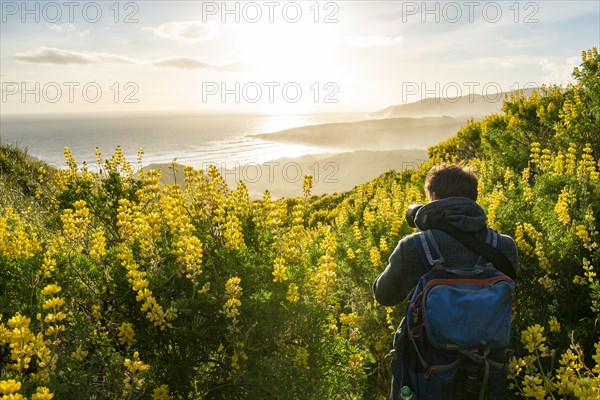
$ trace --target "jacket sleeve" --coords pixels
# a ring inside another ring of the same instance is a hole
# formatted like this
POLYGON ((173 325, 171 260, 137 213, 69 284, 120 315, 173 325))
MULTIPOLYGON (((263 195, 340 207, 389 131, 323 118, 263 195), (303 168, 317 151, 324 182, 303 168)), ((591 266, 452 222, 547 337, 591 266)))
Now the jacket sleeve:
POLYGON ((385 306, 391 306, 401 303, 406 297, 412 288, 417 284, 419 279, 426 271, 425 265, 423 266, 418 254, 411 235, 406 237, 400 241, 390 256, 388 265, 385 269, 379 276, 373 285, 373 291, 376 301, 385 306))
POLYGON ((506 255, 509 260, 513 265, 515 269, 515 273, 518 275, 519 270, 518 255, 518 249, 515 242, 513 238, 507 235, 501 235, 502 239, 500 245, 500 250, 506 255))

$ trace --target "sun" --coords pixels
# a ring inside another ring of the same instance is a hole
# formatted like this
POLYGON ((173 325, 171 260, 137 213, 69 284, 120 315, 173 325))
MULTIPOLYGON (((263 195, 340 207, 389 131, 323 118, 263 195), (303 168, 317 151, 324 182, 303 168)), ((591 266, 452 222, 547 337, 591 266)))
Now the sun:
POLYGON ((260 24, 247 27, 239 32, 238 42, 236 44, 237 53, 251 68, 253 73, 258 72, 267 79, 285 79, 299 81, 320 79, 326 71, 343 71, 336 55, 336 45, 337 39, 335 34, 325 33, 319 26, 303 24, 297 25, 286 23, 260 24))

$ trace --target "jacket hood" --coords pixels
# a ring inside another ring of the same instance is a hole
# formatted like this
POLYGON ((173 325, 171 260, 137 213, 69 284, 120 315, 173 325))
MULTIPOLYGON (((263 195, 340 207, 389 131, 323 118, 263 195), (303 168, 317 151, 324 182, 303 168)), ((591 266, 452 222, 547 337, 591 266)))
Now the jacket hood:
POLYGON ((476 232, 485 228, 487 224, 487 219, 484 210, 477 203, 470 199, 465 197, 451 197, 433 201, 425 205, 418 210, 415 217, 415 224, 420 230, 434 229, 436 224, 442 223, 446 223, 464 232, 476 232))

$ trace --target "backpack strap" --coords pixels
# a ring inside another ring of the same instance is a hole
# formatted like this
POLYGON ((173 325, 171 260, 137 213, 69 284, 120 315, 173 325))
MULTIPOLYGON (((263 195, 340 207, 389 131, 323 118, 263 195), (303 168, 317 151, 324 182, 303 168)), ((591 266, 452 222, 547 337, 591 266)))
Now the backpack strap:
POLYGON ((444 265, 445 261, 440 252, 431 230, 416 232, 413 236, 413 241, 423 264, 430 270, 434 266, 438 264, 444 265))
MULTIPOLYGON (((485 243, 497 249, 500 241, 500 236, 497 232, 493 230, 488 228, 486 232, 486 236, 485 243)), ((476 264, 475 263, 475 268, 484 269, 491 263, 487 258, 480 254, 479 258, 476 264)))
POLYGON ((448 224, 438 224, 434 228, 443 231, 456 239, 466 247, 479 254, 482 255, 492 263, 496 269, 509 277, 514 281, 516 278, 516 270, 506 255, 486 242, 480 240, 473 234, 466 233, 459 230, 448 224))
MULTIPOLYGON (((461 232, 457 230, 450 232, 451 227, 446 226, 436 227, 434 229, 442 231, 453 237, 468 248, 474 251, 480 255, 474 268, 484 270, 491 262, 495 267, 498 260, 497 253, 504 257, 508 262, 510 267, 513 267, 509 260, 497 248, 499 245, 501 238, 497 232, 491 229, 487 228, 485 242, 465 237, 472 236, 461 232), (474 246, 473 242, 478 242, 474 246), (492 250, 495 254, 491 254, 492 250)), ((442 255, 431 229, 418 232, 413 235, 413 241, 423 264, 429 270, 436 265, 445 266, 445 260, 442 255)), ((511 271, 503 265, 498 270, 515 280, 508 272, 514 272, 514 267, 511 271)))

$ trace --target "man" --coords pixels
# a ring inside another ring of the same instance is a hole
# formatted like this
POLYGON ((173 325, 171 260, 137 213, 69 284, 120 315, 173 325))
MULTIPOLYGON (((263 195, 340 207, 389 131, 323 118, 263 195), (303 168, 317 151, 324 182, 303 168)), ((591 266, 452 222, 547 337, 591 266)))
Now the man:
MULTIPOLYGON (((481 241, 486 241, 490 234, 483 209, 476 203, 478 183, 476 177, 470 169, 456 165, 441 165, 433 167, 428 173, 425 182, 425 192, 430 202, 419 209, 416 214, 414 224, 422 231, 431 230, 435 242, 444 261, 444 268, 475 266, 480 259, 481 255, 467 248, 453 236, 434 227, 446 224, 481 241)), ((431 269, 431 265, 425 265, 422 254, 415 243, 414 234, 401 239, 389 259, 389 263, 373 285, 374 296, 381 305, 390 306, 401 303, 418 283, 420 278, 431 269)), ((518 262, 517 248, 513 239, 505 235, 497 235, 496 248, 507 257, 516 273, 518 262)), ((428 398, 445 398, 444 394, 428 398)), ((396 399, 397 393, 392 393, 391 399, 396 399)), ((418 393, 419 398, 428 397, 418 393)))

